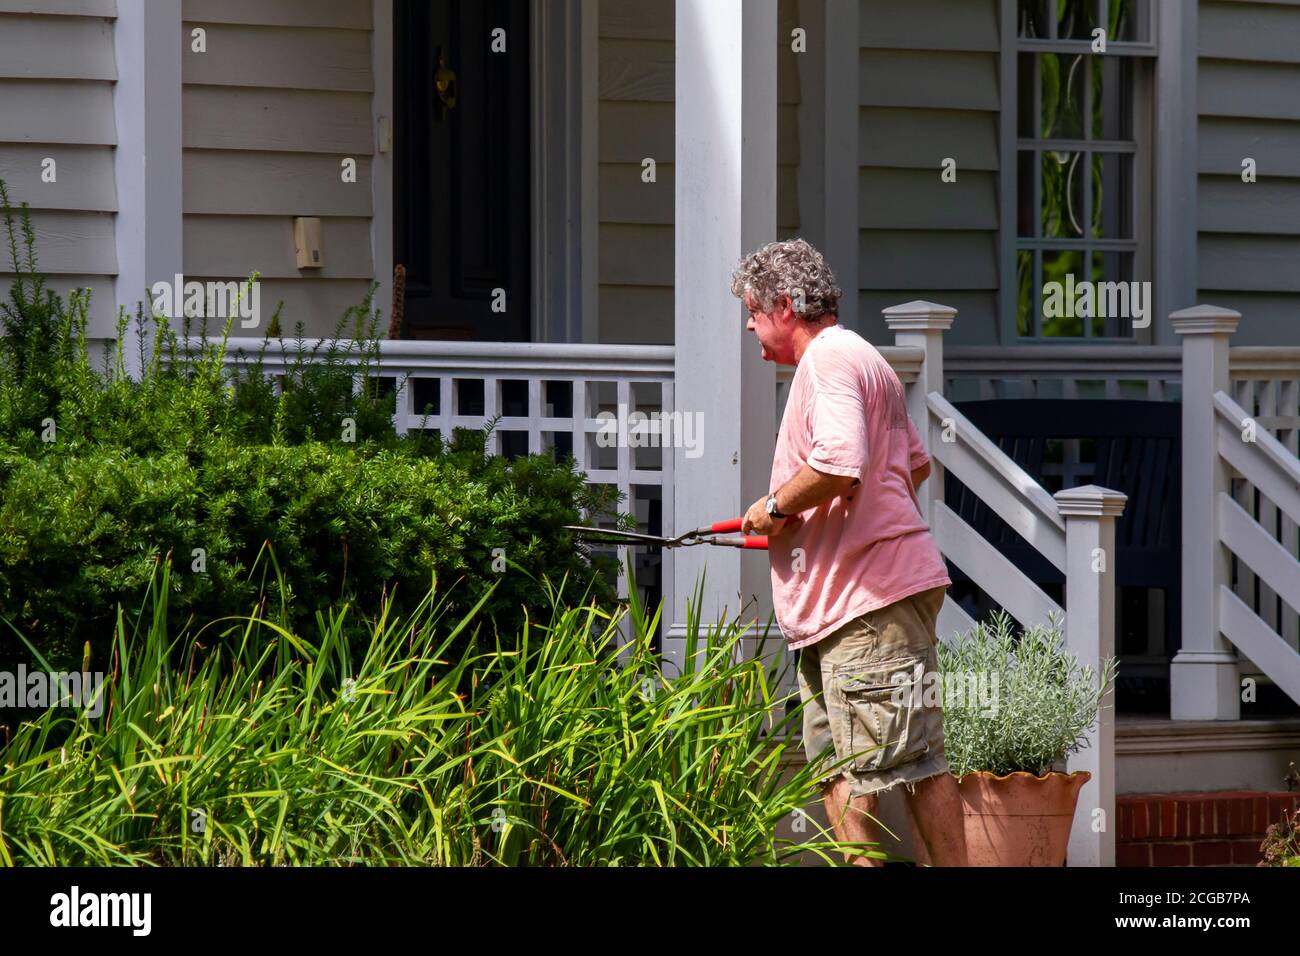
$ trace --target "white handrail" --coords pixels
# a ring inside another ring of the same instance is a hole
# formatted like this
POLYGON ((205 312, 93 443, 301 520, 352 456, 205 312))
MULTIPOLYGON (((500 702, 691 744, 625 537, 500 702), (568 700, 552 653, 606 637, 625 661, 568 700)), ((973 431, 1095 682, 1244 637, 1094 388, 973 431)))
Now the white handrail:
POLYGON ((1213 395, 1217 420, 1217 448, 1220 455, 1294 521, 1300 522, 1300 462, 1268 430, 1255 429, 1254 441, 1243 441, 1242 434, 1252 417, 1222 390, 1213 395))
MULTIPOLYGON (((672 377, 675 351, 672 346, 653 346, 582 344, 389 340, 361 341, 356 340, 231 338, 227 341, 227 362, 236 357, 248 359, 262 353, 269 367, 281 367, 288 361, 316 349, 319 356, 332 344, 341 352, 362 355, 378 346, 380 363, 430 371, 441 369, 475 369, 491 372, 496 378, 508 378, 507 373, 545 373, 551 377, 569 378, 616 370, 621 374, 672 377)), ((201 343, 211 345, 220 343, 220 337, 207 336, 177 339, 182 349, 193 349, 201 343)))
POLYGON ((933 425, 943 434, 950 433, 955 440, 932 442, 931 453, 1014 530, 1039 551, 1056 567, 1064 572, 1066 568, 1066 548, 1065 523, 1052 496, 940 394, 932 391, 926 398, 933 425))
POLYGON ((961 569, 984 591, 1018 621, 1045 621, 1053 614, 1065 615, 1063 609, 1020 571, 1016 566, 942 501, 934 503, 932 523, 935 539, 942 553, 961 569))
POLYGON ((1300 347, 1274 346, 1234 346, 1229 349, 1229 366, 1232 379, 1300 379, 1300 347))

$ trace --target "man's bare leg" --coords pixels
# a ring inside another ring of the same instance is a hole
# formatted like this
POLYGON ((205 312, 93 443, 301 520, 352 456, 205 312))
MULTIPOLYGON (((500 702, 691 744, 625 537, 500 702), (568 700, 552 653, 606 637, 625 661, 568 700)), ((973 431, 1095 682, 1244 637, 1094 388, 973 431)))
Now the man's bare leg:
POLYGON ((921 866, 928 866, 932 865, 926 844, 917 823, 916 815, 913 811, 910 800, 904 800, 905 814, 908 821, 913 851, 914 862, 921 866))
POLYGON ((956 780, 950 773, 944 772, 917 782, 914 786, 914 791, 904 787, 908 811, 923 839, 932 866, 968 866, 964 834, 964 813, 956 780))
MULTIPOLYGON (((868 794, 855 797, 850 801, 850 782, 841 774, 831 783, 824 786, 823 797, 825 807, 837 839, 842 842, 881 844, 881 837, 877 823, 867 815, 875 813, 877 806, 877 796, 868 794)), ((845 851, 845 861, 862 866, 882 866, 884 861, 860 855, 860 851, 845 851)))

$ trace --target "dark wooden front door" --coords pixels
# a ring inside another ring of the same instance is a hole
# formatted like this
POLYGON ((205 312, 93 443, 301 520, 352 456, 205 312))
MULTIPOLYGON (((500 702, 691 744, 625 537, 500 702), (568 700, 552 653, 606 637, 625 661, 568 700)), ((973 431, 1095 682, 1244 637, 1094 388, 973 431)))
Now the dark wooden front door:
POLYGON ((406 338, 527 342, 530 337, 530 49, 528 5, 524 0, 396 0, 394 7, 394 262, 406 266, 406 338), (504 29, 505 52, 494 52, 493 39, 496 28, 504 29), (444 97, 435 88, 435 79, 452 80, 444 97))

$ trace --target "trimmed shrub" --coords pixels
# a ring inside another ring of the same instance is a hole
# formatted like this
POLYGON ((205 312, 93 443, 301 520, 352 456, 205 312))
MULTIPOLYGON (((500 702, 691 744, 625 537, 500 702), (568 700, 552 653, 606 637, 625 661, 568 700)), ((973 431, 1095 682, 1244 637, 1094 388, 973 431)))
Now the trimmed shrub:
MULTIPOLYGON (((232 319, 219 343, 187 353, 165 319, 136 312, 139 378, 126 373, 127 316, 119 312, 117 344, 96 369, 86 347, 87 297, 79 292, 65 302, 46 287, 37 269, 29 218, 14 213, 0 184, 15 279, 0 312, 0 587, 0 614, 58 664, 79 663, 86 640, 100 663, 120 606, 130 610, 163 557, 173 557, 168 610, 174 627, 250 610, 279 570, 283 581, 268 592, 285 605, 294 626, 308 626, 317 610, 338 602, 355 601, 354 623, 378 613, 384 594, 393 594, 395 612, 409 611, 435 580, 458 585, 453 609, 472 606, 496 584, 483 611, 511 634, 541 596, 537 582, 543 571, 598 599, 613 599, 604 567, 582 553, 561 526, 578 522, 581 510, 607 511, 610 498, 587 489, 572 463, 537 455, 510 461, 485 455, 482 433, 459 433, 448 447, 438 435, 397 436, 392 425, 392 397, 379 388, 378 316, 368 299, 340 317, 334 341, 347 328, 355 344, 295 356, 280 391, 263 371, 260 355, 234 375, 223 359, 232 319), (353 376, 360 374, 367 386, 354 394, 353 376)), ((0 662, 26 653, 8 638, 0 641, 0 662)))

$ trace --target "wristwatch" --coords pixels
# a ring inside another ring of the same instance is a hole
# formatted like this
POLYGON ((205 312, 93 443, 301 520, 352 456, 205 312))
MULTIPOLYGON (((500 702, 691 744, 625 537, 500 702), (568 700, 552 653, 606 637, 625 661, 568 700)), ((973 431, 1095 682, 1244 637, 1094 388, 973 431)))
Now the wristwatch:
POLYGON ((778 519, 784 519, 790 517, 780 512, 777 507, 776 492, 771 492, 766 502, 766 512, 770 517, 778 519))

